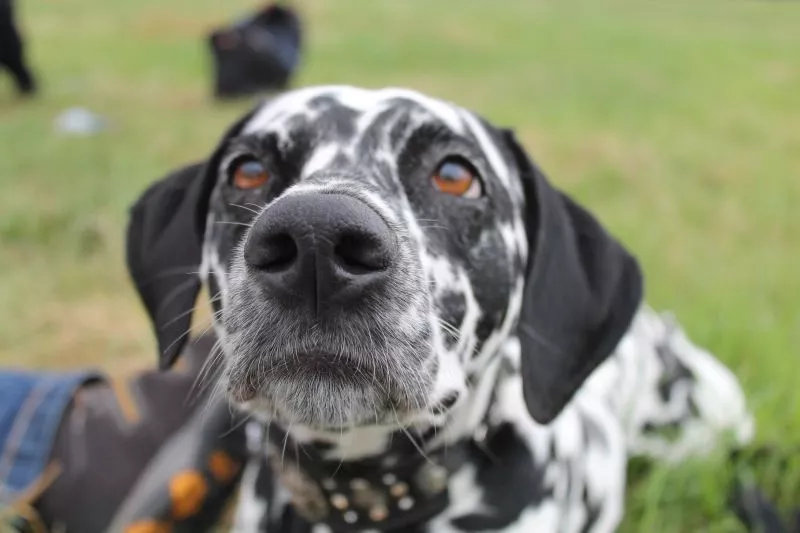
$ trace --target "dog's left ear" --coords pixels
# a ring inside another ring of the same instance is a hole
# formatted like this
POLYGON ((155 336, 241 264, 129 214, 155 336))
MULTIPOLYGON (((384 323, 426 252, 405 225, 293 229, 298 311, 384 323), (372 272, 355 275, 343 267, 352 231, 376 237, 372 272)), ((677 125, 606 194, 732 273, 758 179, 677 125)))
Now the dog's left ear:
POLYGON ((210 199, 217 177, 216 169, 223 152, 231 139, 240 132, 259 107, 257 106, 226 131, 216 149, 207 162, 191 164, 174 171, 150 186, 140 197, 131 209, 126 238, 126 258, 128 269, 151 321, 158 344, 160 368, 167 369, 173 365, 189 337, 192 315, 201 284, 200 270, 202 261, 202 250, 210 199))
POLYGON ((529 247, 525 289, 518 330, 521 347, 521 361, 526 405, 534 419, 541 423, 548 423, 556 417, 591 373, 611 354, 628 329, 644 295, 642 274, 636 260, 608 233, 592 215, 567 196, 552 187, 542 172, 531 160, 510 131, 502 131, 505 141, 515 160, 522 183, 526 202, 526 225, 529 247))
POLYGON ((163 369, 171 367, 188 338, 193 308, 201 286, 199 273, 202 257, 202 240, 204 232, 202 212, 207 209, 209 185, 204 178, 205 163, 195 163, 174 171, 148 188, 131 208, 126 244, 126 259, 129 271, 153 326, 159 348, 159 366, 163 369))

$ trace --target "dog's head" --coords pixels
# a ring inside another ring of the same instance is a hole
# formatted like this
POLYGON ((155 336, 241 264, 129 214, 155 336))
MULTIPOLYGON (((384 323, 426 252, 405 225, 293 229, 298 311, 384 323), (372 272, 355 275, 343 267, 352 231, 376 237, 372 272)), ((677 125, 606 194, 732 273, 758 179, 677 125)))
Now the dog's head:
POLYGON ((518 337, 527 406, 535 419, 546 423, 555 417, 594 368, 610 354, 628 326, 641 300, 641 275, 635 260, 580 206, 554 189, 508 131, 496 129, 470 111, 411 91, 394 89, 371 91, 348 87, 323 87, 292 91, 265 103, 231 127, 207 161, 183 168, 152 186, 133 208, 127 261, 155 327, 164 368, 173 364, 190 324, 190 312, 204 276, 210 291, 225 359, 225 380, 232 399, 269 416, 314 427, 404 423, 423 415, 435 420, 461 399, 504 344, 518 337))

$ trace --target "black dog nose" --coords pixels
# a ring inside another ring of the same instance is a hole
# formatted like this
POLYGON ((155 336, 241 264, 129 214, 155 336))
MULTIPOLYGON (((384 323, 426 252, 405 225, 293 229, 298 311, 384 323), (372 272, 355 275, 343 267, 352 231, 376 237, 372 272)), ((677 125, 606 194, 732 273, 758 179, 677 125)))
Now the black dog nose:
POLYGON ((275 202, 254 223, 244 249, 245 262, 263 289, 290 306, 305 305, 317 318, 330 309, 358 303, 370 290, 377 290, 386 279, 396 251, 395 238, 387 224, 376 211, 360 200, 346 195, 334 194, 308 193, 288 196, 275 202))

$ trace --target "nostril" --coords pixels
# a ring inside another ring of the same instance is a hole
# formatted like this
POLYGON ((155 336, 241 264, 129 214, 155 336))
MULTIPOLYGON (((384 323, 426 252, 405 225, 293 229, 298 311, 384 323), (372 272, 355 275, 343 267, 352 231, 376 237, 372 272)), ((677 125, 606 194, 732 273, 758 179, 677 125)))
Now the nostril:
POLYGON ((281 233, 264 239, 261 244, 261 252, 258 259, 253 266, 268 272, 279 272, 287 269, 296 261, 298 254, 298 249, 295 241, 288 233, 281 233))
POLYGON ((350 232, 342 235, 335 246, 334 253, 337 264, 346 271, 355 275, 362 275, 386 269, 389 263, 387 252, 380 239, 369 234, 350 232))

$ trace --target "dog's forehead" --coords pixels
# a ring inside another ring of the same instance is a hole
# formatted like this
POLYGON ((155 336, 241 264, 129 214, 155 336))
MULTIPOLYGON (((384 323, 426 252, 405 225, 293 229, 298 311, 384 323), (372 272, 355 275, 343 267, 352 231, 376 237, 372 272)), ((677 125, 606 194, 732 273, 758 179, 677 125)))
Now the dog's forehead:
POLYGON ((465 134, 464 110, 453 104, 436 99, 411 90, 394 88, 371 90, 347 86, 322 86, 291 91, 267 102, 254 115, 244 129, 244 134, 280 130, 291 126, 292 120, 301 117, 313 119, 323 115, 348 111, 353 119, 361 123, 362 128, 368 125, 369 119, 387 110, 393 108, 415 114, 420 121, 434 119, 440 121, 456 133, 465 134))
MULTIPOLYGON (((243 135, 273 133, 284 140, 289 139, 299 124, 319 142, 313 149, 320 151, 306 172, 326 163, 348 146, 351 150, 366 140, 377 141, 381 148, 396 152, 401 144, 392 142, 407 137, 408 133, 421 125, 432 122, 445 127, 454 135, 471 140, 481 151, 504 186, 510 186, 510 169, 498 146, 482 121, 474 113, 455 104, 425 95, 416 91, 400 88, 389 88, 373 90, 349 86, 321 86, 290 91, 268 101, 255 113, 242 130, 243 135)), ((366 145, 373 156, 377 147, 374 142, 366 145)))

